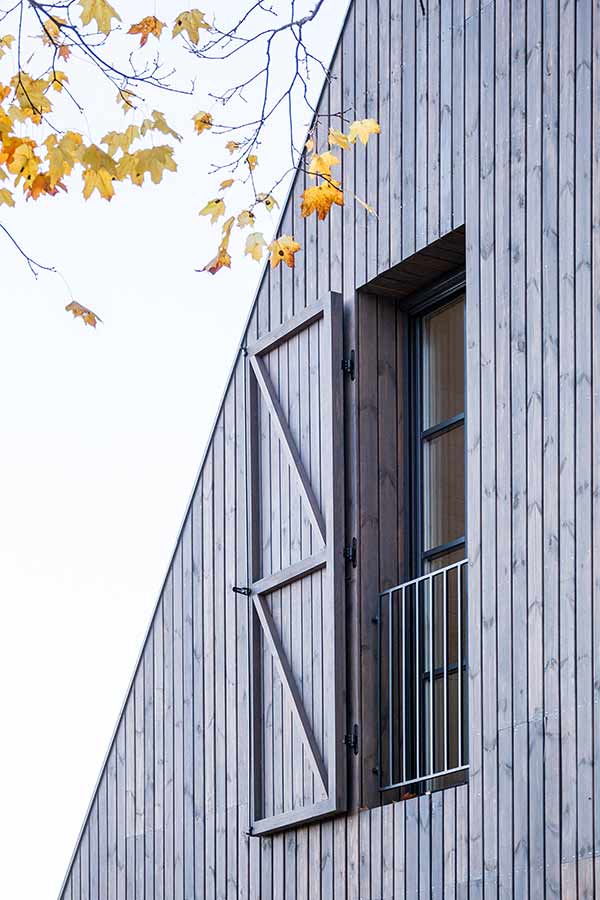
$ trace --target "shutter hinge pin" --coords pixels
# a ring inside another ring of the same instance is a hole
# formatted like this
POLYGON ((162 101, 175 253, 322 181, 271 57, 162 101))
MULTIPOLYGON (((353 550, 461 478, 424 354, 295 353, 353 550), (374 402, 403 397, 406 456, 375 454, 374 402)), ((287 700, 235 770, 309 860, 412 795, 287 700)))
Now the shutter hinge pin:
POLYGON ((356 538, 353 538, 351 543, 349 546, 345 546, 343 550, 343 554, 344 558, 352 563, 353 568, 357 568, 357 543, 356 538))
POLYGON ((359 749, 358 725, 354 724, 351 734, 345 734, 343 740, 344 744, 351 748, 355 756, 359 754, 359 749))
POLYGON ((250 596, 251 594, 251 589, 247 587, 243 587, 235 586, 231 589, 234 593, 241 594, 246 596, 250 596))
POLYGON ((355 379, 355 354, 354 350, 351 350, 349 356, 342 359, 341 368, 344 373, 349 375, 352 381, 356 380, 355 379))

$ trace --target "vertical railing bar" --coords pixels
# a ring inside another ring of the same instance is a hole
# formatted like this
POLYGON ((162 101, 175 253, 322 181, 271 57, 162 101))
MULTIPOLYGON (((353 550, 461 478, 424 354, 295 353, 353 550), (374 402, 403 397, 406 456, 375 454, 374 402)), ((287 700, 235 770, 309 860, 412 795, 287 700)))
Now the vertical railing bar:
POLYGON ((383 786, 382 757, 383 727, 381 678, 382 656, 382 642, 381 638, 382 618, 382 594, 378 594, 378 612, 376 621, 377 629, 377 696, 378 718, 379 725, 378 729, 377 752, 377 768, 379 787, 381 790, 383 786))
POLYGON ((458 701, 458 762, 459 768, 462 764, 462 691, 463 687, 462 674, 462 668, 463 664, 462 655, 462 581, 463 563, 457 568, 457 630, 458 648, 457 669, 458 687, 457 685, 458 701))
POLYGON ((393 730, 394 717, 393 713, 394 687, 393 683, 394 679, 393 632, 393 604, 392 602, 393 596, 391 588, 388 592, 388 679, 389 683, 388 696, 388 742, 390 783, 394 782, 394 737, 393 730))
POLYGON ((430 733, 430 774, 433 775, 435 768, 435 762, 434 753, 435 749, 434 715, 434 644, 433 640, 434 630, 434 610, 433 599, 435 580, 435 576, 432 576, 428 582, 429 590, 429 656, 430 708, 430 725, 429 729, 430 733))
POLYGON ((419 612, 420 590, 420 582, 415 583, 415 631, 416 665, 415 679, 416 691, 416 771, 417 779, 420 778, 420 684, 420 652, 419 629, 419 612))
POLYGON ((448 571, 444 572, 443 593, 443 637, 444 659, 444 683, 443 687, 444 691, 444 768, 448 770, 448 742, 449 738, 448 731, 448 664, 447 660, 448 654, 447 602, 447 593, 448 571))
POLYGON ((406 708, 407 702, 406 679, 406 647, 405 611, 406 591, 404 585, 401 590, 402 604, 402 631, 401 635, 402 647, 402 691, 401 695, 402 701, 402 733, 401 737, 402 743, 403 771, 402 774, 402 781, 406 781, 406 708))

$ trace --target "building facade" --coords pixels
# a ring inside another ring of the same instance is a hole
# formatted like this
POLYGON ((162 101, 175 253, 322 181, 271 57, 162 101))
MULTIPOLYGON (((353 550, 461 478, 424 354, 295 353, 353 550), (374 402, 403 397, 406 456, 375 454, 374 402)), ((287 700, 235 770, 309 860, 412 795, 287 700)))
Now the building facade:
POLYGON ((596 0, 353 0, 318 110, 333 127, 343 127, 339 111, 380 120, 382 134, 343 158, 343 185, 377 207, 377 218, 349 200, 323 223, 299 217, 305 174, 298 173, 279 227, 303 243, 294 267, 265 271, 130 689, 64 883, 60 900, 174 900, 248 898, 591 898, 600 894, 600 11, 596 0))

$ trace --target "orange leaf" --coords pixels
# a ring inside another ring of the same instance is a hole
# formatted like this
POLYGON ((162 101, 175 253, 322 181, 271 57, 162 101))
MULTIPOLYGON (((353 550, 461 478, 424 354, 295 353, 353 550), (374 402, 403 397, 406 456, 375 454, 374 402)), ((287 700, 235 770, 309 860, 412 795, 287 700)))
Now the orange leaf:
POLYGON ((277 267, 283 260, 290 268, 294 268, 294 254, 301 249, 301 245, 294 240, 293 236, 288 235, 284 235, 272 242, 268 247, 271 254, 270 264, 273 269, 277 267))
POLYGON ((309 187, 303 192, 302 197, 301 215, 304 219, 316 211, 320 221, 324 220, 327 216, 333 204, 344 206, 344 199, 342 191, 340 189, 340 182, 332 180, 326 181, 317 186, 309 187))
POLYGON ((75 318, 80 317, 82 318, 86 325, 90 325, 95 328, 97 323, 98 322, 102 322, 101 318, 91 310, 85 307, 76 301, 71 301, 65 308, 66 311, 72 312, 75 318))
POLYGON ((151 34, 159 38, 161 34, 164 24, 154 16, 146 16, 139 22, 131 26, 128 33, 133 35, 137 34, 141 34, 140 46, 144 46, 151 34))

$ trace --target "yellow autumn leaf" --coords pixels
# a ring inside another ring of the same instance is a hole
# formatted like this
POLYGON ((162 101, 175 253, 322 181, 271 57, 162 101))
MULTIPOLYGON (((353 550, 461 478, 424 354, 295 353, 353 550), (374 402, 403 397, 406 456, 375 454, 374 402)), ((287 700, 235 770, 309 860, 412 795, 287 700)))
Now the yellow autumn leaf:
POLYGON ((337 204, 335 205, 344 206, 344 200, 343 193, 340 189, 340 182, 331 180, 323 182, 317 186, 309 187, 303 192, 302 197, 301 215, 304 218, 316 211, 319 220, 324 220, 328 214, 332 205, 337 204))
POLYGON ((231 140, 225 144, 225 148, 229 151, 230 155, 237 151, 240 147, 240 143, 235 141, 231 140))
POLYGON ((142 122, 141 129, 141 134, 144 135, 149 131, 157 131, 175 138, 176 140, 181 141, 182 137, 169 126, 163 113, 157 110, 154 110, 150 119, 146 119, 142 122))
POLYGON ((253 225, 255 221, 255 217, 251 210, 244 210, 237 216, 237 223, 240 228, 243 228, 250 225, 253 225))
POLYGON ((290 235, 284 235, 279 238, 267 246, 271 254, 270 264, 273 269, 277 267, 281 262, 285 262, 290 268, 294 268, 294 254, 301 249, 301 245, 290 235))
POLYGON ((161 145, 156 147, 139 150, 133 154, 125 153, 119 160, 117 164, 117 176, 120 181, 128 177, 137 186, 141 186, 144 182, 145 175, 149 174, 154 184, 160 183, 166 170, 174 172, 178 169, 173 157, 173 148, 167 145, 161 145))
POLYGON ((249 154, 246 159, 246 163, 248 164, 250 171, 255 171, 254 170, 258 165, 258 157, 254 154, 249 154))
POLYGON ((380 126, 375 119, 369 118, 352 122, 350 127, 348 136, 351 143, 355 143, 358 138, 363 145, 367 144, 370 134, 379 134, 381 130, 380 126))
POLYGON ((235 180, 236 179, 230 178, 222 181, 219 186, 221 190, 223 190, 227 189, 233 185, 235 180))
POLYGON ((234 222, 234 216, 230 216, 223 224, 222 229, 222 239, 218 249, 222 250, 226 250, 229 244, 231 233, 234 222))
POLYGON ((188 11, 181 12, 177 17, 172 32, 172 37, 176 37, 185 31, 191 43, 197 46, 199 39, 199 30, 211 30, 210 26, 205 20, 205 14, 196 8, 188 11))
POLYGON ((40 160, 29 143, 21 143, 14 151, 11 161, 7 164, 7 168, 10 173, 15 175, 15 186, 19 184, 21 179, 25 182, 25 186, 32 181, 39 171, 40 160))
POLYGON ((54 70, 52 74, 51 86, 56 92, 61 92, 64 84, 69 82, 69 80, 65 73, 59 70, 54 70))
POLYGON ((61 30, 60 26, 66 24, 66 20, 58 16, 54 16, 46 20, 43 25, 44 32, 43 37, 43 43, 47 45, 56 45, 60 36, 61 30))
POLYGON ((13 35, 8 34, 0 38, 0 60, 4 56, 8 49, 10 51, 11 46, 15 39, 13 35))
POLYGON ((45 195, 53 196, 57 194, 59 188, 66 192, 67 189, 61 180, 53 184, 50 179, 48 172, 44 173, 39 173, 34 177, 33 181, 26 186, 26 199, 32 199, 37 200, 40 196, 45 195))
POLYGON ((200 135, 204 131, 212 128, 213 122, 212 114, 202 111, 193 116, 193 120, 195 129, 200 135))
POLYGON ((213 224, 222 216, 225 214, 225 206, 224 201, 220 198, 215 198, 207 203, 200 212, 199 215, 206 216, 210 216, 211 222, 213 224))
POLYGON ((105 0, 79 0, 79 4, 81 8, 80 16, 83 25, 86 26, 95 21, 99 31, 107 35, 111 32, 111 20, 114 19, 121 21, 121 17, 111 5, 105 0))
POLYGON ((221 268, 225 267, 230 268, 231 264, 231 257, 226 249, 219 249, 219 250, 215 258, 208 263, 201 271, 206 271, 212 274, 216 274, 221 268))
POLYGON ((119 150, 123 153, 127 153, 131 145, 140 135, 140 130, 137 125, 130 124, 124 132, 117 132, 113 131, 108 133, 101 139, 101 143, 106 144, 109 155, 114 157, 119 150))
POLYGON ((310 153, 314 152, 315 144, 314 138, 311 135, 307 140, 305 144, 305 150, 310 153))
POLYGON ((78 154, 82 144, 82 136, 75 132, 67 131, 60 140, 53 134, 48 135, 44 142, 46 149, 46 158, 49 168, 48 174, 51 186, 56 185, 65 176, 70 174, 78 159, 78 154))
POLYGON ((95 328, 97 323, 102 321, 98 315, 88 308, 75 301, 71 301, 65 308, 66 311, 71 312, 75 318, 82 318, 86 325, 89 325, 95 328))
POLYGON ((45 93, 49 85, 48 79, 33 79, 26 73, 22 71, 11 78, 10 84, 14 91, 15 98, 19 108, 11 107, 11 112, 14 118, 20 121, 31 119, 34 123, 39 124, 43 115, 51 111, 52 105, 45 93))
POLYGON ((84 168, 83 175, 84 182, 83 195, 85 199, 89 199, 92 194, 96 189, 103 199, 110 200, 114 195, 113 179, 117 178, 117 168, 114 160, 98 146, 93 144, 83 150, 81 161, 84 168))
POLYGON ((121 105, 125 115, 132 109, 136 109, 135 100, 139 98, 134 92, 126 88, 121 88, 118 93, 116 99, 117 103, 121 105))
POLYGON ((0 191, 0 205, 6 205, 10 207, 15 207, 15 202, 11 193, 7 188, 2 188, 0 191))
POLYGON ((161 33, 166 23, 161 22, 156 16, 150 15, 145 17, 137 23, 131 26, 127 33, 133 35, 140 34, 140 46, 144 46, 150 35, 160 38, 161 33))
POLYGON ((263 203, 267 210, 271 212, 274 208, 280 206, 276 200, 272 195, 260 192, 257 196, 257 200, 263 203))
POLYGON ((318 175, 329 177, 331 176, 331 167, 340 163, 339 158, 329 151, 325 151, 323 154, 314 154, 309 165, 308 174, 314 177, 318 175))
POLYGON ((328 142, 330 146, 337 146, 343 149, 349 149, 350 143, 350 138, 341 131, 330 127, 328 135, 328 142))
POLYGON ((256 261, 260 262, 263 256, 264 250, 267 245, 265 240, 262 234, 258 232, 253 232, 248 235, 245 246, 245 254, 251 256, 256 261))

